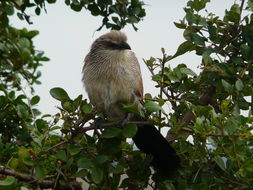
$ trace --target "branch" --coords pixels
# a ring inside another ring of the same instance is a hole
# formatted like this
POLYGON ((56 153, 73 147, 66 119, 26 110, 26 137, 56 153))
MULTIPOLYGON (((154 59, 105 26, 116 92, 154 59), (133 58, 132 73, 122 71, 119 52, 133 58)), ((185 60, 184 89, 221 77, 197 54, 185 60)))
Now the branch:
MULTIPOLYGON (((130 121, 126 122, 126 124, 130 124, 143 125, 149 125, 152 123, 145 121, 130 121)), ((119 122, 117 121, 115 122, 111 122, 105 123, 99 126, 100 128, 104 128, 112 126, 115 126, 119 124, 119 122)), ((85 132, 96 129, 96 126, 92 125, 91 126, 85 127, 84 127, 79 131, 81 132, 85 132)))
MULTIPOLYGON (((13 170, 0 167, 0 174, 11 176, 12 176, 23 182, 27 182, 33 185, 38 186, 42 189, 45 189, 54 188, 55 184, 55 180, 38 180, 32 176, 27 174, 20 173, 13 170)), ((72 189, 78 190, 82 190, 82 188, 80 184, 76 181, 71 181, 67 183, 69 184, 57 184, 55 188, 55 190, 74 190, 72 189)))
MULTIPOLYGON (((85 127, 83 127, 86 122, 87 121, 81 121, 83 122, 78 121, 77 122, 74 126, 73 129, 76 129, 71 131, 72 135, 71 138, 60 142, 45 150, 46 151, 50 151, 55 149, 62 145, 67 143, 72 142, 72 140, 77 134, 84 133, 91 130, 96 130, 98 127, 94 125, 89 126, 85 127)), ((152 124, 146 121, 128 121, 126 124, 146 125, 149 125, 152 124)), ((111 122, 105 123, 99 126, 100 129, 112 126, 115 126, 119 124, 119 122, 117 121, 115 122, 111 122)))

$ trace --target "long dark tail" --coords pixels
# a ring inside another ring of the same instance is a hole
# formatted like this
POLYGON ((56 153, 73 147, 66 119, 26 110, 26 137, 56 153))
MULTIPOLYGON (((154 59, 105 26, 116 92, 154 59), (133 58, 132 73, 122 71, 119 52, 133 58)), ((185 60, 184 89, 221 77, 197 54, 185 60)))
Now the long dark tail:
POLYGON ((153 157, 151 164, 159 175, 166 176, 170 175, 172 173, 178 169, 180 164, 180 160, 175 151, 170 145, 168 141, 162 136, 155 126, 151 125, 141 125, 143 126, 138 126, 138 130, 136 135, 132 138, 136 146, 143 152, 147 154, 151 154, 153 157))

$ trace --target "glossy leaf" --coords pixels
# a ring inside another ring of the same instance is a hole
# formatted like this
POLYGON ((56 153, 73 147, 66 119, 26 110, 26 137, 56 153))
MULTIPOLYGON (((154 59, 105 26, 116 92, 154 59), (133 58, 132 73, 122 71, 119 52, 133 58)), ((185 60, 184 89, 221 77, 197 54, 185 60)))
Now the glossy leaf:
POLYGON ((50 91, 50 95, 54 98, 60 101, 69 100, 70 100, 70 99, 67 93, 64 89, 60 88, 56 87, 58 88, 52 88, 50 91))
POLYGON ((16 184, 16 179, 12 176, 6 176, 6 178, 2 180, 0 180, 0 188, 2 186, 3 187, 7 187, 13 185, 15 182, 16 184))

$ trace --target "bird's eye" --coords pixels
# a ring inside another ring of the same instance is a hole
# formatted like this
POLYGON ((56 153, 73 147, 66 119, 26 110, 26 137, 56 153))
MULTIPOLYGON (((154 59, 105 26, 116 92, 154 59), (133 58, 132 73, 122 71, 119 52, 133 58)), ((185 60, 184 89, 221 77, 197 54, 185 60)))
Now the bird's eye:
POLYGON ((106 44, 106 46, 110 48, 111 49, 118 49, 117 46, 119 45, 115 43, 110 41, 107 41, 106 44))
POLYGON ((107 47, 114 50, 120 50, 131 49, 128 43, 124 42, 117 43, 117 42, 116 42, 109 41, 105 42, 107 47))

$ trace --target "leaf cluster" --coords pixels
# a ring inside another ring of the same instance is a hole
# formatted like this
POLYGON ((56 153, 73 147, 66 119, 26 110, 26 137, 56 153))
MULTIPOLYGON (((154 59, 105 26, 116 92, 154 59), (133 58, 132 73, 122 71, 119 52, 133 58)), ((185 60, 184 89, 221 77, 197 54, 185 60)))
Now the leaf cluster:
MULTIPOLYGON (((156 97, 148 97, 158 102, 162 106, 169 105, 173 110, 169 117, 163 114, 161 115, 167 123, 163 125, 172 127, 167 136, 170 139, 180 139, 174 143, 182 159, 182 169, 179 171, 180 175, 173 183, 173 188, 178 189, 250 189, 252 184, 252 168, 253 164, 252 159, 252 92, 253 88, 252 83, 252 43, 253 39, 252 32, 252 12, 243 16, 242 12, 244 8, 244 1, 240 4, 233 4, 230 9, 226 10, 223 18, 220 18, 214 14, 204 10, 209 0, 191 0, 184 9, 186 16, 179 22, 175 23, 176 27, 184 30, 184 34, 185 41, 178 48, 174 55, 167 55, 162 48, 163 58, 151 58, 145 62, 152 74, 152 80, 156 82, 159 89, 160 87, 160 94, 156 97), (195 73, 187 67, 190 61, 180 64, 173 68, 169 65, 169 61, 187 53, 188 52, 193 52, 202 59, 199 65, 202 71, 198 74, 195 73)), ((252 10, 252 3, 249 1, 246 7, 247 10, 252 10)))
MULTIPOLYGON (((70 7, 74 11, 79 12, 83 10, 83 9, 88 11, 94 16, 99 16, 103 17, 102 24, 97 30, 101 30, 104 27, 119 30, 125 27, 127 24, 131 24, 136 31, 137 29, 136 25, 146 15, 143 2, 139 0, 130 0, 132 1, 124 0, 69 0, 65 0, 65 4, 70 7)), ((31 17, 27 13, 27 9, 34 9, 35 15, 40 15, 43 9, 46 13, 46 4, 52 4, 56 3, 56 0, 18 0, 20 1, 13 0, 9 0, 5 2, 6 6, 5 10, 6 14, 10 15, 14 14, 14 8, 18 10, 17 15, 21 20, 25 20, 32 25, 31 17)))

